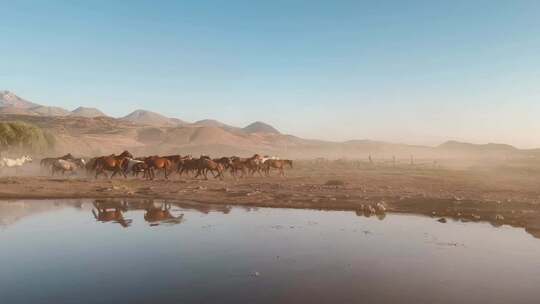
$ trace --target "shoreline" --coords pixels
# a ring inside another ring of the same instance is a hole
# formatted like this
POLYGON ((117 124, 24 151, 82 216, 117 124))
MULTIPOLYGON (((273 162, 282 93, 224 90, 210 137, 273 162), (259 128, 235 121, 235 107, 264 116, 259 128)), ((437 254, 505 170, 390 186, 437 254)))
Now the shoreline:
POLYGON ((420 172, 383 170, 343 172, 303 172, 299 170, 284 178, 274 177, 266 178, 252 177, 236 181, 230 177, 225 180, 195 180, 190 178, 147 181, 139 179, 118 179, 110 180, 79 177, 58 178, 27 176, 0 177, 0 200, 49 199, 161 199, 177 201, 187 201, 201 204, 258 207, 351 211, 363 216, 384 216, 385 212, 425 215, 436 219, 445 218, 463 221, 488 222, 494 226, 507 225, 524 228, 535 237, 540 237, 540 190, 535 187, 536 179, 525 180, 513 178, 504 183, 495 175, 487 173, 474 173, 463 171, 440 170, 420 172))

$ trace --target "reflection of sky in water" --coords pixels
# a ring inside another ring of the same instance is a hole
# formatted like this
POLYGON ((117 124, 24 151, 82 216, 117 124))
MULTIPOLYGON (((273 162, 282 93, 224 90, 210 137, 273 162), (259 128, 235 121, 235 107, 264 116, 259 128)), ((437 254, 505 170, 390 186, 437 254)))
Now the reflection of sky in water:
POLYGON ((1 251, 0 293, 3 303, 107 303, 117 301, 125 303, 172 302, 261 302, 304 301, 311 302, 406 301, 413 303, 436 303, 475 302, 505 303, 534 302, 540 277, 540 242, 520 229, 507 227, 495 228, 488 224, 450 222, 442 225, 431 218, 390 214, 382 221, 375 218, 358 217, 352 212, 275 209, 259 209, 249 212, 241 208, 203 213, 188 207, 171 206, 171 214, 185 214, 180 224, 152 226, 144 220, 144 210, 129 210, 123 215, 133 221, 127 229, 113 222, 98 223, 91 212, 92 205, 89 200, 79 208, 50 205, 49 211, 42 210, 20 218, 0 231, 1 251))

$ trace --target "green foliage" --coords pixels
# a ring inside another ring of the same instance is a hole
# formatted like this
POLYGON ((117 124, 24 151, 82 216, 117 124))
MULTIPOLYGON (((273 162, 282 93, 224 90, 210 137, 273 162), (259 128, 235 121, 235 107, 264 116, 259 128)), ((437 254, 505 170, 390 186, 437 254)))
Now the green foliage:
POLYGON ((54 148, 55 142, 54 136, 33 125, 17 121, 11 122, 0 122, 0 150, 18 150, 36 153, 44 152, 50 149, 54 148))

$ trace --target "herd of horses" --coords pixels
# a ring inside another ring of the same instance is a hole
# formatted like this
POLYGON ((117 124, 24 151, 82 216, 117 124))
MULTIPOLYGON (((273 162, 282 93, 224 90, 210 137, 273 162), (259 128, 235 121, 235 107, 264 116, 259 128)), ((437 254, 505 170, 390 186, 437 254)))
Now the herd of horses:
POLYGON ((205 155, 195 158, 190 155, 183 156, 179 155, 135 157, 128 151, 124 151, 120 154, 95 157, 90 159, 76 158, 70 154, 55 158, 45 158, 41 160, 40 164, 43 169, 50 169, 51 175, 71 173, 82 169, 86 170, 87 175, 93 175, 96 179, 102 175, 108 178, 112 178, 116 176, 122 176, 126 178, 130 175, 137 177, 141 174, 143 178, 150 180, 155 179, 157 173, 162 172, 165 179, 168 179, 171 174, 186 175, 192 175, 195 179, 200 177, 208 180, 208 172, 215 178, 223 179, 227 171, 234 179, 257 175, 262 176, 270 176, 271 170, 277 170, 280 176, 285 176, 285 168, 293 168, 292 160, 284 159, 256 154, 247 158, 242 158, 237 156, 214 158, 205 155))

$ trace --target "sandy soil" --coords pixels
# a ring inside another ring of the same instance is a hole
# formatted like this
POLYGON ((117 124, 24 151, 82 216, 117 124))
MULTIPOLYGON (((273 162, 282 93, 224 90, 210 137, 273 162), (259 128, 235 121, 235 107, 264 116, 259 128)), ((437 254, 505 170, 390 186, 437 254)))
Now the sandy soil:
POLYGON ((540 236, 540 200, 539 173, 535 171, 500 168, 470 170, 424 169, 379 167, 375 168, 350 168, 346 166, 325 166, 301 162, 283 178, 273 176, 269 178, 251 177, 236 181, 228 175, 224 181, 212 179, 207 181, 175 176, 168 180, 162 178, 152 181, 118 178, 111 180, 80 177, 62 177, 32 176, 28 173, 17 176, 0 176, 0 199, 49 198, 119 198, 124 197, 166 199, 213 204, 270 207, 307 208, 337 210, 355 210, 359 215, 384 217, 385 212, 402 212, 429 215, 437 219, 445 217, 467 221, 486 221, 496 225, 508 224, 519 227, 524 227, 533 235, 540 236))

